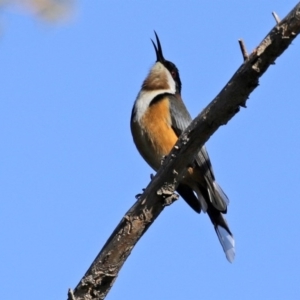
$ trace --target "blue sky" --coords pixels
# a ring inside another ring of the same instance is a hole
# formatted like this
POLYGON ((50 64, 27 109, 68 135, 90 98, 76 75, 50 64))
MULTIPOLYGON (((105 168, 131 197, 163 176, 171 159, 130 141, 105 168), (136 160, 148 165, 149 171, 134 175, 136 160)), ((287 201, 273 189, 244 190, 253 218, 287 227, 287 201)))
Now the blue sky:
MULTIPOLYGON (((73 17, 66 22, 55 24, 48 24, 33 16, 12 10, 3 10, 1 15, 0 90, 0 179, 1 183, 0 220, 1 293, 3 299, 41 299, 66 299, 67 289, 75 287, 117 224, 135 200, 134 196, 148 184, 152 171, 140 157, 132 141, 129 126, 131 109, 142 82, 156 57, 150 39, 155 28, 160 38, 165 56, 179 67, 183 88, 182 95, 192 116, 196 116, 218 93, 243 61, 237 40, 243 38, 249 52, 255 48, 274 25, 272 11, 283 17, 296 5, 297 1, 237 1, 78 1, 73 17)), ((267 72, 260 81, 260 86, 251 94, 247 109, 243 109, 229 123, 218 130, 207 144, 217 179, 230 198, 227 218, 236 240, 236 259, 232 265, 227 262, 207 215, 197 215, 181 200, 166 208, 131 253, 107 299, 209 299, 300 299, 299 275, 300 261, 299 257, 300 165, 299 157, 300 137, 299 125, 300 42, 298 38, 267 72)))

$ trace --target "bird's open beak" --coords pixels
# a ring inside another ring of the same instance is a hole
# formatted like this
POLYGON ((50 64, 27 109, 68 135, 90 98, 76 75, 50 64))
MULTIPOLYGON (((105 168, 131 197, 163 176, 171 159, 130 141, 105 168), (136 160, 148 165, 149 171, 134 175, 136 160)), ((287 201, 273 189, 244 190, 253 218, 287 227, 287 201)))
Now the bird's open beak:
POLYGON ((161 45, 157 34, 154 30, 154 32, 156 37, 157 47, 156 45, 152 39, 151 40, 155 49, 156 54, 157 58, 157 62, 159 62, 163 63, 165 60, 163 56, 161 45))

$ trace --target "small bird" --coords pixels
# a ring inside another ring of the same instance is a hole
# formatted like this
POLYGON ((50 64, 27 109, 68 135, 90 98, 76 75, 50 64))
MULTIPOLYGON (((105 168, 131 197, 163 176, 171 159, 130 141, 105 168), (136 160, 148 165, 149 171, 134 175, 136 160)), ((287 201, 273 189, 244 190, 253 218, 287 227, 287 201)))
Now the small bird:
MULTIPOLYGON (((156 171, 160 168, 162 158, 168 155, 172 149, 181 133, 188 127, 192 119, 183 102, 181 96, 181 90, 182 86, 178 70, 175 64, 165 59, 163 55, 161 44, 155 31, 156 44, 152 41, 156 54, 156 61, 143 83, 140 91, 134 103, 131 118, 131 130, 134 142, 139 152, 146 162, 156 171)), ((210 160, 204 145, 196 156, 192 167, 188 167, 186 174, 177 187, 177 191, 182 198, 198 213, 202 211, 207 213, 213 225, 227 258, 229 262, 233 262, 235 255, 235 242, 233 236, 223 215, 227 212, 228 198, 216 181, 210 160)))

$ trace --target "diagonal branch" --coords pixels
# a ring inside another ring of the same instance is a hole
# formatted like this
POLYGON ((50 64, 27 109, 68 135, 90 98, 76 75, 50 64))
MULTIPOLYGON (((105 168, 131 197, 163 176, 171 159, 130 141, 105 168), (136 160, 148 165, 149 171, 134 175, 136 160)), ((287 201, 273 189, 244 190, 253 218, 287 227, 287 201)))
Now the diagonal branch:
POLYGON ((174 201, 172 196, 188 165, 192 163, 194 156, 215 131, 222 125, 226 124, 239 110, 240 106, 244 107, 250 94, 259 84, 259 79, 269 67, 288 47, 300 31, 300 2, 292 11, 270 31, 260 44, 247 58, 223 89, 211 103, 201 112, 180 137, 170 154, 165 160, 162 166, 150 183, 143 194, 124 216, 74 291, 69 290, 69 299, 83 300, 92 299, 104 299, 112 286, 122 266, 137 242, 162 211, 164 207, 174 201))

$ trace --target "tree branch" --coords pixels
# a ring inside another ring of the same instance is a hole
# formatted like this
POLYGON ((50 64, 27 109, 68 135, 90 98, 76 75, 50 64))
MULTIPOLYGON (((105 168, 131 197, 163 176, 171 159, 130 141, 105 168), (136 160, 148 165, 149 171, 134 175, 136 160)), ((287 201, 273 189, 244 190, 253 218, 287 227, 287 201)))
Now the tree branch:
POLYGON ((194 156, 215 131, 222 125, 226 124, 239 110, 240 106, 244 106, 250 94, 259 84, 259 79, 269 67, 287 48, 300 31, 300 2, 292 11, 270 31, 260 44, 247 58, 216 98, 198 115, 180 137, 170 154, 164 161, 161 167, 144 192, 126 214, 116 228, 84 276, 75 289, 73 293, 69 293, 69 299, 83 300, 92 299, 104 299, 112 286, 121 268, 134 246, 161 212, 165 206, 170 204, 177 198, 173 196, 178 183, 183 176, 187 166, 194 160, 194 156))

